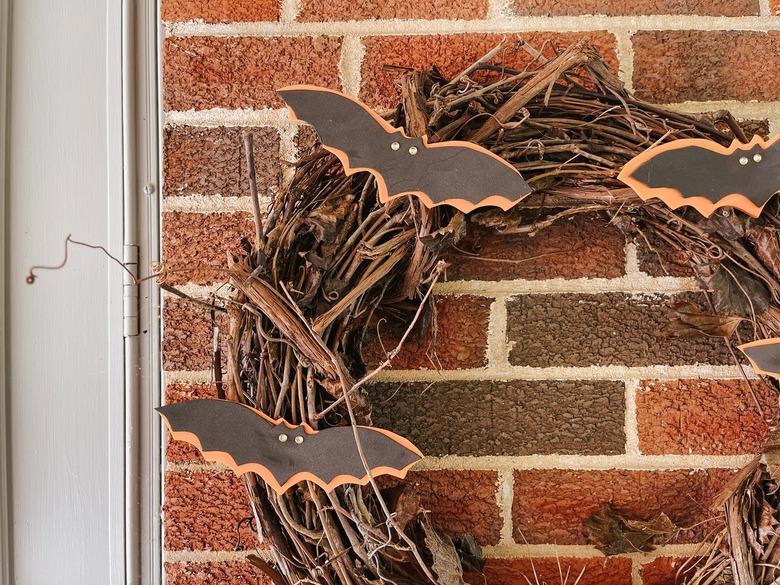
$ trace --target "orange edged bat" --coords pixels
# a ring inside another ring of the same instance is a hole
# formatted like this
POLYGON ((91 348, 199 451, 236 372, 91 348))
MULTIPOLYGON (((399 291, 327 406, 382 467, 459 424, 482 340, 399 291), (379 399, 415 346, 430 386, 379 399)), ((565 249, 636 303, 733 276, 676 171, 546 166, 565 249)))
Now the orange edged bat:
POLYGON ((780 135, 767 141, 756 135, 748 144, 735 141, 727 148, 715 142, 702 139, 685 139, 675 140, 647 150, 627 163, 618 178, 630 187, 644 200, 656 197, 673 209, 686 205, 694 207, 698 212, 707 217, 720 207, 731 207, 742 211, 753 217, 758 217, 767 201, 780 190, 780 135))
POLYGON ((408 194, 416 196, 428 207, 448 204, 466 213, 480 207, 493 206, 508 210, 533 191, 517 170, 505 160, 474 143, 462 141, 447 141, 428 144, 428 137, 412 138, 405 135, 402 129, 395 128, 364 104, 339 92, 314 86, 299 85, 277 90, 287 104, 292 119, 310 123, 319 134, 323 147, 338 157, 347 175, 363 171, 371 173, 377 181, 380 202, 384 203, 395 197, 408 194))
MULTIPOLYGON (((283 419, 274 420, 257 410, 233 401, 210 399, 199 399, 164 406, 156 409, 162 416, 173 438, 187 442, 199 449, 205 459, 228 465, 238 476, 251 471, 256 473, 279 494, 283 493, 299 481, 310 480, 329 492, 341 484, 368 484, 369 477, 359 455, 352 427, 334 427, 318 431, 305 424, 292 425, 283 419)), ((357 426, 357 433, 372 476, 387 475, 403 478, 411 467, 424 456, 411 442, 389 431, 371 427, 357 426)))
POLYGON ((780 379, 780 338, 769 338, 748 343, 738 346, 748 359, 752 367, 757 373, 778 379, 780 379))

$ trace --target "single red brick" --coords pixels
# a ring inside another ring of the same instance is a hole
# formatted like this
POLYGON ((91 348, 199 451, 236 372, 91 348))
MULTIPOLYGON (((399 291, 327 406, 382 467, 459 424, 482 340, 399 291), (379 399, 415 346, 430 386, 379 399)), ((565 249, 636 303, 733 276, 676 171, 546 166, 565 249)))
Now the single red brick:
MULTIPOLYGON (((166 298, 163 307, 163 338, 162 342, 163 366, 165 370, 200 370, 211 369, 213 365, 213 335, 210 311, 206 308, 186 300, 177 298, 166 298)), ((227 353, 228 318, 224 313, 219 313, 216 324, 219 328, 223 349, 222 353, 223 361, 227 353)))
POLYGON ((431 512, 429 519, 436 528, 453 536, 470 534, 482 545, 494 545, 498 543, 502 523, 496 497, 498 476, 496 471, 454 470, 434 470, 430 471, 410 472, 403 481, 388 477, 382 478, 382 486, 404 486, 403 498, 419 498, 422 508, 431 512))
POLYGON ((164 212, 162 224, 162 250, 164 266, 167 272, 166 282, 173 285, 191 282, 202 284, 227 282, 227 253, 236 254, 241 250, 241 238, 253 238, 255 232, 254 221, 251 213, 206 213, 164 212))
POLYGON ((633 85, 639 97, 663 103, 730 99, 741 100, 775 100, 780 98, 780 77, 766 73, 780 71, 780 32, 726 31, 640 31, 633 35, 634 57, 633 85))
POLYGON ((735 1, 725 0, 638 0, 630 3, 617 0, 576 0, 558 3, 554 0, 514 0, 513 6, 516 13, 523 16, 532 15, 541 16, 592 15, 623 16, 642 15, 693 15, 736 16, 759 15, 759 6, 758 0, 739 0, 735 1))
POLYGON ((280 0, 163 0, 161 10, 161 17, 163 21, 178 21, 201 20, 211 23, 243 22, 250 21, 269 21, 278 20, 280 12, 280 0))
POLYGON ((473 585, 516 585, 529 583, 554 585, 567 583, 581 585, 632 585, 631 567, 631 559, 614 557, 611 558, 546 558, 524 559, 487 559, 483 575, 469 574, 466 580, 473 585))
POLYGON ((696 564, 685 558, 663 557, 659 557, 642 566, 640 570, 643 585, 682 585, 688 581, 696 571, 696 564))
POLYGON ((279 135, 277 129, 268 127, 250 128, 197 128, 186 126, 178 126, 165 128, 163 147, 163 192, 165 196, 186 195, 210 195, 233 196, 250 195, 243 139, 244 134, 250 133, 253 139, 256 177, 260 195, 270 196, 279 187, 281 168, 279 157, 279 135))
MULTIPOLYGON (((459 369, 480 367, 486 365, 487 338, 491 299, 474 296, 464 295, 440 297, 436 299, 436 323, 427 318, 423 324, 418 323, 417 331, 408 337, 399 353, 392 361, 391 369, 459 369), (435 336, 432 330, 435 325, 435 336)), ((386 352, 392 351, 396 347, 408 325, 398 320, 382 321, 370 332, 364 352, 364 359, 374 367, 386 359, 386 352), (380 337, 376 337, 377 330, 380 337)))
POLYGON ((770 14, 775 15, 780 15, 780 0, 770 0, 769 5, 770 10, 770 14))
POLYGON ((768 422, 774 420, 780 410, 776 391, 766 383, 754 381, 749 385, 741 380, 694 380, 644 381, 637 393, 637 419, 641 452, 648 454, 752 454, 759 451, 768 428, 768 422), (758 410, 755 400, 761 405, 763 416, 758 410))
POLYGON ((522 234, 501 234, 497 230, 470 223, 467 235, 457 243, 459 251, 451 251, 444 259, 451 263, 446 273, 449 280, 485 280, 571 278, 591 277, 616 278, 625 273, 625 238, 619 230, 606 224, 602 218, 591 217, 567 221, 560 221, 534 235, 522 234))
POLYGON ((706 470, 644 471, 620 470, 594 471, 552 470, 515 471, 513 515, 514 537, 517 542, 571 544, 583 544, 587 542, 584 522, 605 503, 611 503, 621 512, 630 518, 647 519, 664 511, 683 530, 678 537, 681 542, 699 542, 719 526, 720 518, 709 509, 712 499, 733 474, 731 470, 712 469, 706 470))
MULTIPOLYGON (((194 399, 211 398, 216 398, 216 388, 214 385, 198 384, 193 385, 173 383, 167 385, 165 390, 166 404, 181 402, 194 399)), ((169 434, 166 450, 166 460, 170 463, 204 463, 205 461, 196 448, 186 442, 173 440, 169 434)))
POLYGON ((299 20, 306 21, 342 21, 376 19, 453 19, 470 20, 483 18, 487 15, 488 0, 465 0, 455 3, 444 0, 426 0, 418 2, 409 2, 402 0, 384 0, 354 3, 347 0, 303 0, 299 20))
MULTIPOLYGON (((364 38, 365 56, 362 67, 363 84, 360 98, 375 106, 391 107, 396 104, 399 93, 395 82, 400 75, 398 71, 385 71, 383 65, 396 65, 404 67, 425 67, 436 65, 446 77, 456 75, 501 42, 502 35, 469 33, 450 35, 415 36, 377 36, 364 38)), ((556 33, 542 32, 522 33, 523 40, 538 48, 544 47, 545 54, 553 56, 555 48, 564 48, 581 39, 588 39, 601 51, 610 65, 617 69, 617 61, 614 35, 605 31, 582 33, 556 33)), ((495 62, 512 68, 522 68, 528 64, 530 57, 519 45, 512 45, 494 58, 495 62)))
POLYGON ((283 103, 274 90, 283 86, 298 83, 307 83, 336 89, 340 88, 338 67, 341 40, 331 37, 194 37, 168 37, 163 46, 164 109, 169 110, 206 109, 218 107, 229 108, 243 108, 280 107, 283 103))
POLYGON ((252 515, 243 481, 230 471, 217 473, 205 472, 190 473, 170 472, 165 473, 165 496, 163 508, 166 550, 235 550, 240 541, 241 546, 247 548, 257 548, 257 537, 249 527, 249 519, 252 515))
POLYGON ((171 562, 165 563, 165 569, 168 585, 271 585, 272 581, 258 569, 248 562, 234 561, 227 562, 189 562, 175 563, 171 562))

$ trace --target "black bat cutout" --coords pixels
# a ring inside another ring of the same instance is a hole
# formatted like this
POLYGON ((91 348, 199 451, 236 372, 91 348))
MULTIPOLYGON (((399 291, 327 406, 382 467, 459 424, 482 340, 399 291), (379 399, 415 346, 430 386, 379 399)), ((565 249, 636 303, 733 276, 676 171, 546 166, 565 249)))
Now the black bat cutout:
POLYGON ((735 141, 727 148, 715 142, 702 139, 685 139, 675 140, 647 150, 627 163, 618 178, 628 185, 644 200, 657 197, 673 209, 688 204, 707 217, 720 207, 733 207, 757 218, 767 201, 780 190, 780 147, 777 143, 779 136, 767 141, 756 135, 748 144, 735 141))
MULTIPOLYGON (((329 492, 341 484, 351 483, 365 485, 370 479, 360 458, 352 427, 334 427, 318 431, 305 424, 292 425, 283 419, 274 420, 257 410, 233 401, 210 399, 198 399, 160 407, 156 410, 162 415, 173 438, 187 442, 199 449, 205 459, 225 464, 238 475, 250 472, 258 473, 277 493, 283 493, 299 481, 310 480, 329 492)), ((388 431, 371 427, 357 426, 357 434, 372 476, 387 475, 403 478, 411 466, 422 458, 422 453, 409 441, 388 431)))
POLYGON ((780 338, 770 338, 747 343, 737 347, 745 354, 754 370, 758 373, 778 379, 780 379, 780 338))
POLYGON ((376 179, 381 203, 405 194, 416 195, 429 207, 445 204, 453 206, 466 213, 478 207, 495 206, 507 211, 532 191, 518 171, 504 159, 473 143, 462 141, 448 141, 429 144, 426 136, 419 138, 408 138, 401 129, 395 128, 362 103, 336 91, 307 85, 285 87, 278 91, 290 109, 292 118, 310 123, 319 134, 323 146, 338 157, 348 175, 362 171, 370 172, 376 179))

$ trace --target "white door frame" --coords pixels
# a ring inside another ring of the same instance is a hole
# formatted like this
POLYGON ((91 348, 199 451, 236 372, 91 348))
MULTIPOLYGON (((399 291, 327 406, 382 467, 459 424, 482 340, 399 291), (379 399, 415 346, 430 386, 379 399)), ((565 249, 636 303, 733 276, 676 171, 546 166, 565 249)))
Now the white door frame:
MULTIPOLYGON (((161 404, 161 356, 160 293, 155 280, 147 280, 136 286, 129 282, 125 288, 125 419, 126 423, 125 484, 125 550, 127 585, 157 585, 162 583, 161 484, 162 463, 161 446, 161 422, 153 409, 161 404)), ((124 216, 125 226, 125 259, 137 261, 140 275, 149 275, 152 263, 160 260, 161 136, 160 50, 162 35, 157 0, 123 0, 123 97, 125 188, 124 216)))
MULTIPOLYGON (((111 376, 124 390, 124 396, 117 396, 111 407, 112 427, 118 430, 110 436, 111 484, 108 495, 110 506, 110 585, 157 585, 162 583, 161 496, 161 426, 154 409, 160 402, 161 391, 159 290, 153 281, 146 281, 137 287, 126 281, 123 298, 111 299, 110 324, 111 340, 105 352, 110 363, 125 363, 124 373, 111 376), (124 441, 114 441, 124 435, 124 441)), ((108 106, 108 173, 110 196, 106 221, 111 225, 123 225, 121 237, 111 237, 107 247, 125 261, 134 260, 139 274, 148 275, 151 263, 160 258, 160 215, 159 210, 160 172, 160 137, 159 50, 161 39, 157 0, 124 0, 106 3, 106 50, 103 58, 107 69, 106 99, 108 106)), ((10 26, 13 0, 0 0, 0 304, 0 458, 0 583, 14 583, 9 512, 9 449, 8 402, 10 393, 6 338, 9 310, 5 289, 13 276, 6 261, 10 243, 7 227, 9 128, 9 51, 12 40, 10 26)))

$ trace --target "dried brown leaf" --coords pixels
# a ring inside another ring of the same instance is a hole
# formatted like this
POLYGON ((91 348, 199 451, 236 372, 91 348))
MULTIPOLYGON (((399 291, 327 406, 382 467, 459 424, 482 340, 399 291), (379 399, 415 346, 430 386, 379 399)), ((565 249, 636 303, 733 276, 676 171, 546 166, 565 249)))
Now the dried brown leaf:
POLYGON ((764 313, 769 307, 771 296, 763 282, 746 271, 729 261, 723 261, 705 280, 707 287, 712 291, 715 310, 720 314, 735 315, 746 317, 758 316, 764 313))
POLYGON ((709 336, 730 338, 744 319, 737 316, 705 314, 698 306, 690 302, 684 301, 673 306, 675 316, 667 328, 667 333, 671 335, 686 336, 702 334, 709 336))
POLYGON ((678 528, 666 515, 662 513, 648 520, 637 520, 624 518, 611 504, 604 504, 599 511, 588 519, 585 523, 588 533, 588 541, 607 556, 635 552, 649 552, 653 550, 659 545, 666 544, 676 536, 678 528))
POLYGON ((752 225, 747 232, 747 237, 754 247, 756 257, 768 268, 775 277, 780 279, 780 244, 776 230, 765 226, 752 225))
POLYGON ((460 559, 452 540, 447 536, 439 533, 431 527, 427 521, 423 521, 422 524, 425 536, 425 542, 433 560, 432 567, 438 578, 438 585, 464 585, 463 573, 460 559))

